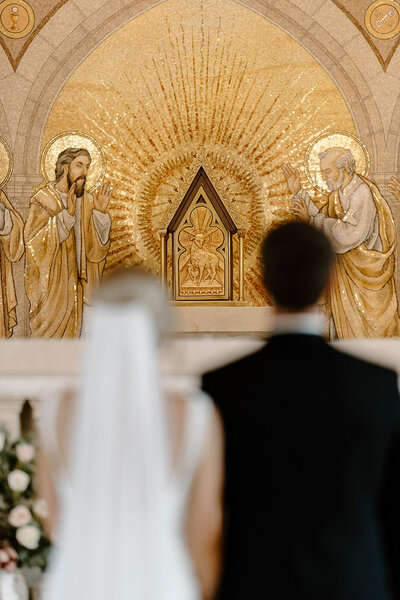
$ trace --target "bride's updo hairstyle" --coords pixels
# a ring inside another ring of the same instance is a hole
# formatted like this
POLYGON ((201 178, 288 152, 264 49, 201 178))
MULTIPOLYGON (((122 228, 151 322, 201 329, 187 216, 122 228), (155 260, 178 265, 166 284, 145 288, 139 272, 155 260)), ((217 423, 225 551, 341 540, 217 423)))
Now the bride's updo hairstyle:
POLYGON ((95 304, 99 303, 117 307, 118 305, 125 306, 138 304, 147 307, 153 317, 155 326, 159 334, 167 333, 168 329, 168 311, 167 296, 159 280, 153 275, 144 270, 139 267, 128 267, 114 270, 103 278, 95 298, 95 304))

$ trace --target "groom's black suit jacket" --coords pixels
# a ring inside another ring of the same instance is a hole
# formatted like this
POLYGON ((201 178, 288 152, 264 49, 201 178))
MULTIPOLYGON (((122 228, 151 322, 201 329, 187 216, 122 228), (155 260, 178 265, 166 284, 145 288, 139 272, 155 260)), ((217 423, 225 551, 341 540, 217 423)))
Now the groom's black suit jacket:
POLYGON ((220 595, 225 600, 375 600, 400 599, 400 445, 399 438, 400 404, 395 373, 339 352, 317 335, 286 334, 274 336, 259 352, 204 376, 203 387, 213 398, 222 416, 225 431, 226 453, 226 485, 225 496, 227 520, 224 567, 220 595))

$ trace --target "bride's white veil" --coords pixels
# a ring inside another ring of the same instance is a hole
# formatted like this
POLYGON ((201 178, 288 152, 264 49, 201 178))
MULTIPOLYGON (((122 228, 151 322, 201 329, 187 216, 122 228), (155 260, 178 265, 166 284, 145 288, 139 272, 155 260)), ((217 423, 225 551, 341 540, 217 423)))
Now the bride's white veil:
POLYGON ((55 564, 51 600, 93 599, 140 600, 162 598, 164 541, 162 528, 164 504, 163 499, 170 461, 165 409, 161 393, 158 369, 158 325, 166 304, 161 296, 161 289, 157 281, 143 273, 136 274, 125 272, 103 287, 92 315, 91 332, 87 347, 82 392, 76 406, 69 472, 71 486, 64 503, 60 534, 61 547, 55 564))

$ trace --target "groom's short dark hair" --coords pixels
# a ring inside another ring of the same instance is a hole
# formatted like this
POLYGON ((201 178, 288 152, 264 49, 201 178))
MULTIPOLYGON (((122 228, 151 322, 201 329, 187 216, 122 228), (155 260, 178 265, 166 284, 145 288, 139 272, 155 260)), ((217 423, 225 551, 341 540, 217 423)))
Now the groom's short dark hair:
POLYGON ((262 245, 262 250, 264 269, 264 282, 267 290, 278 306, 292 310, 301 310, 315 304, 328 283, 333 256, 332 248, 329 240, 322 232, 304 223, 291 222, 273 229, 265 238, 262 245))

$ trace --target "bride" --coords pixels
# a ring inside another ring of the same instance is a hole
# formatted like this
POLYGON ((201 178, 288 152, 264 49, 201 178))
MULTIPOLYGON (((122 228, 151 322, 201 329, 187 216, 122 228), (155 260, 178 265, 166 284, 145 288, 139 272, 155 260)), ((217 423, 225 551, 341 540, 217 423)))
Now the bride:
POLYGON ((43 600, 194 600, 212 598, 217 585, 220 558, 223 433, 219 418, 209 398, 199 391, 190 391, 190 398, 173 391, 170 384, 165 386, 159 374, 159 336, 166 326, 166 302, 158 281, 146 273, 129 269, 115 273, 103 282, 92 317, 92 332, 88 343, 81 395, 75 400, 67 395, 59 402, 47 403, 42 420, 42 487, 50 505, 49 522, 56 545, 43 600))

